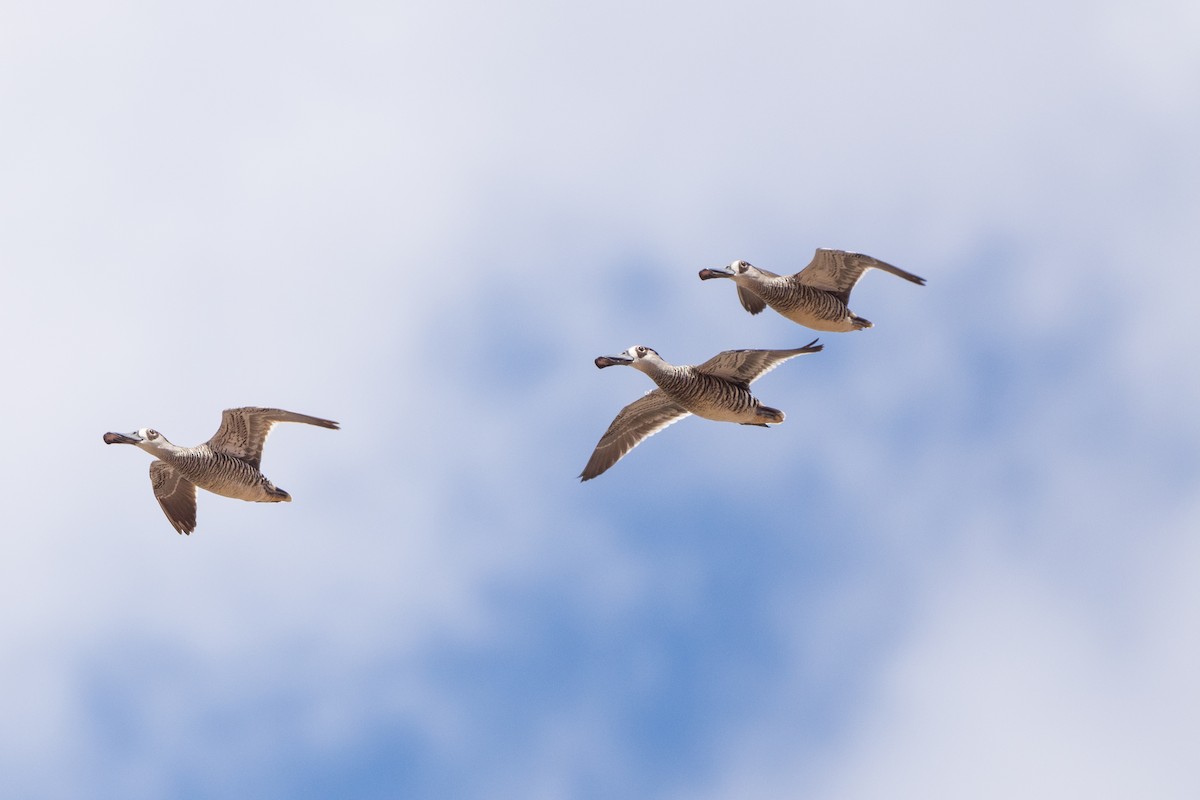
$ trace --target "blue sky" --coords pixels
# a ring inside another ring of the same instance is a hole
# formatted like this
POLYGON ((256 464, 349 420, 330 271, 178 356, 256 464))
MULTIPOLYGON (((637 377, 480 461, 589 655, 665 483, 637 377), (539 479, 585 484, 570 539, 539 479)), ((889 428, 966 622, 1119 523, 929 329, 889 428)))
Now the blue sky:
POLYGON ((0 794, 17 797, 466 797, 561 798, 1196 797, 1199 538, 1195 253, 1200 249, 1200 16, 1190 3, 612 4, 364 4, 212 4, 196 8, 58 3, 5 7, 0 33, 0 254, 8 439, 0 459, 6 518, 0 558, 0 794), (675 363, 698 363, 724 348, 801 346, 815 335, 773 314, 745 315, 730 285, 697 280, 697 270, 742 258, 780 273, 802 268, 816 246, 864 251, 928 278, 925 289, 873 272, 856 288, 852 308, 877 324, 870 332, 823 335, 824 352, 784 364, 754 386, 788 421, 768 431, 687 419, 655 436, 594 482, 574 480, 613 415, 651 386, 634 370, 595 370, 593 357, 644 343, 675 363), (262 466, 294 502, 253 505, 202 494, 196 534, 177 537, 152 499, 144 453, 102 445, 102 433, 154 426, 180 445, 207 440, 225 407, 268 404, 341 421, 340 432, 288 425, 273 433, 262 466))

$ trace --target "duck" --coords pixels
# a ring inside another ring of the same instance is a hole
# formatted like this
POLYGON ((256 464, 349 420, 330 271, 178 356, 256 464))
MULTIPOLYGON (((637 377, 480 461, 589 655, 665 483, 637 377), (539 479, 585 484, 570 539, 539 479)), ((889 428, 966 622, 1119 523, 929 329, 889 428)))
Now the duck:
POLYGON ((274 408, 243 407, 223 410, 220 428, 206 443, 191 447, 181 447, 170 442, 157 430, 145 427, 130 433, 107 432, 103 437, 105 444, 126 444, 138 447, 155 457, 150 466, 150 477, 154 494, 172 527, 180 534, 191 534, 196 528, 196 487, 222 496, 254 502, 291 502, 291 495, 273 484, 259 469, 264 442, 274 425, 281 422, 302 423, 335 430, 340 428, 338 422, 274 408))
POLYGON ((782 423, 785 417, 783 411, 762 404, 750 391, 751 383, 785 361, 798 356, 822 351, 823 347, 816 339, 801 348, 778 350, 745 349, 722 351, 700 365, 671 365, 649 346, 635 345, 618 355, 596 357, 596 367, 628 366, 644 373, 658 386, 620 411, 600 440, 579 477, 581 481, 591 480, 605 472, 642 441, 671 424, 690 415, 712 420, 761 427, 782 423))
POLYGON ((784 276, 759 268, 743 260, 733 261, 728 267, 703 269, 698 273, 701 280, 728 278, 735 283, 742 306, 754 316, 768 306, 788 319, 801 325, 821 332, 848 332, 872 328, 873 323, 851 311, 848 306, 851 290, 867 270, 876 269, 893 274, 917 285, 925 285, 925 279, 868 255, 833 249, 819 248, 808 266, 795 274, 784 276))

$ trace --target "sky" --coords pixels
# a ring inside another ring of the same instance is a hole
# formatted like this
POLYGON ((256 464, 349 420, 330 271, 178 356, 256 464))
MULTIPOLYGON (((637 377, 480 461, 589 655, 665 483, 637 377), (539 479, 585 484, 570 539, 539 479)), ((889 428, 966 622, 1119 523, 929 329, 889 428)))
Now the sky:
POLYGON ((1200 238, 1200 11, 1193 2, 609 3, 88 3, 0 4, 0 321, 8 428, 0 459, 5 519, 0 541, 0 796, 30 798, 819 798, 1197 797, 1200 793, 1200 583, 1200 372, 1195 366, 1200 238), (788 420, 767 430, 686 419, 649 439, 594 482, 575 479, 614 414, 652 386, 636 370, 596 370, 593 358, 644 343, 673 363, 699 363, 722 349, 799 347, 817 335, 774 314, 746 315, 728 282, 700 282, 696 272, 741 258, 781 274, 802 269, 817 246, 865 252, 927 278, 924 288, 872 271, 856 287, 850 307, 876 324, 868 332, 821 334, 824 352, 785 363, 753 387, 788 420), (102 444, 102 434, 153 426, 178 445, 200 444, 216 431, 222 408, 267 405, 340 421, 341 431, 280 425, 268 440, 262 469, 294 502, 253 505, 200 492, 197 532, 177 536, 151 496, 146 453, 102 444))

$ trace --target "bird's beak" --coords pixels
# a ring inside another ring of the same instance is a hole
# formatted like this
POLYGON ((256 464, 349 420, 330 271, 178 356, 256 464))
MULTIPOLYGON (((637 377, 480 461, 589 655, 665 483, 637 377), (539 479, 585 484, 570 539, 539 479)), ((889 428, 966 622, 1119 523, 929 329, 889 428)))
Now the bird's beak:
POLYGON ((115 444, 119 443, 130 444, 139 444, 142 440, 136 433, 126 434, 112 432, 104 433, 103 439, 106 444, 115 444))
POLYGON ((701 280, 706 280, 714 278, 732 278, 734 274, 732 271, 726 268, 706 268, 699 271, 699 276, 701 280))
POLYGON ((599 368, 609 367, 615 365, 628 365, 632 363, 633 359, 625 355, 619 355, 617 356, 600 356, 595 359, 595 365, 599 368))

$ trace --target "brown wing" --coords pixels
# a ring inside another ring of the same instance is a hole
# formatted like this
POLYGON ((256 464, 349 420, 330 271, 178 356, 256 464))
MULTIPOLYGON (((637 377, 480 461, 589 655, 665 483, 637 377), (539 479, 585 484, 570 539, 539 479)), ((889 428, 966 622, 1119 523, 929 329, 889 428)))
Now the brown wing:
POLYGON ((155 460, 150 464, 150 475, 154 494, 167 518, 179 534, 190 534, 196 527, 196 487, 179 472, 163 461, 155 460))
POLYGON ((799 272, 795 276, 801 283, 840 295, 843 302, 847 302, 850 292, 867 269, 876 268, 921 285, 926 284, 924 279, 887 263, 866 255, 839 250, 821 248, 816 250, 814 257, 808 266, 799 272))
POLYGON ((339 429, 339 424, 332 421, 278 409, 250 407, 228 409, 223 412, 221 425, 216 434, 207 443, 213 450, 235 456, 251 464, 256 469, 260 467, 261 455, 264 443, 273 425, 279 422, 292 422, 309 424, 332 429, 339 429))
POLYGON ((737 290, 738 297, 745 310, 747 310, 750 314, 755 315, 763 311, 766 306, 765 301, 748 288, 738 285, 737 290))
POLYGON ((724 351, 694 368, 698 371, 736 383, 747 385, 787 360, 800 355, 822 351, 823 347, 814 340, 804 347, 786 350, 755 350, 751 349, 724 351))
POLYGON ((601 438, 586 466, 579 477, 583 482, 594 478, 606 471, 633 448, 650 436, 690 413, 659 389, 655 389, 622 409, 601 438))

